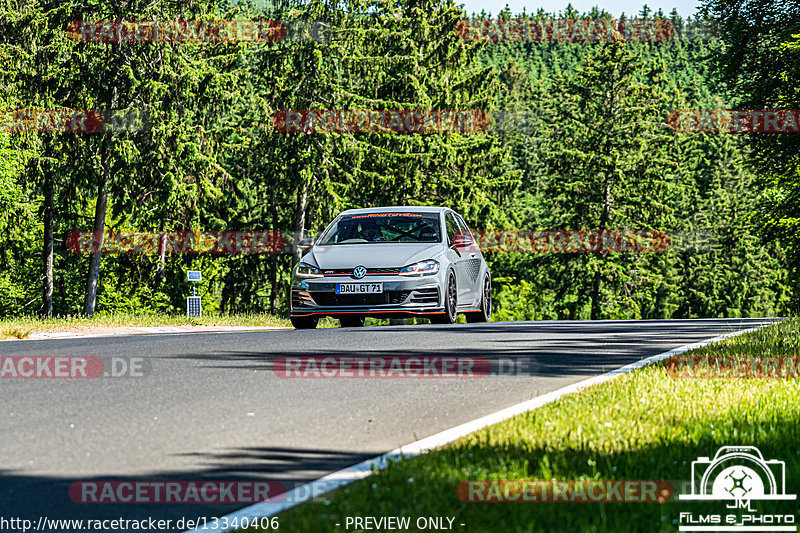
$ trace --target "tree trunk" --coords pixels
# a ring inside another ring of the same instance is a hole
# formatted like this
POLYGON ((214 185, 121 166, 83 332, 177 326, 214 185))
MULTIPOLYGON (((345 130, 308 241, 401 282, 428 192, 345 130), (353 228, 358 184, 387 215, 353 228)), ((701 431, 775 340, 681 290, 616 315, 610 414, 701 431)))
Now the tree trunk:
POLYGON ((304 231, 306 220, 306 211, 308 192, 308 186, 306 180, 303 180, 298 191, 298 201, 295 214, 294 233, 295 242, 293 249, 293 264, 297 264, 301 258, 302 252, 297 245, 298 242, 304 238, 304 231))
MULTIPOLYGON (((272 316, 276 314, 277 294, 277 266, 279 254, 279 250, 274 250, 271 257, 270 276, 270 282, 271 286, 269 312, 272 316)), ((275 235, 278 227, 277 222, 277 211, 275 193, 273 189, 271 196, 271 210, 272 226, 270 230, 274 236, 275 235)))
MULTIPOLYGON (((591 307, 591 320, 600 320, 600 293, 602 282, 602 276, 600 270, 596 270, 592 284, 591 307)), ((610 217, 610 213, 612 201, 611 195, 610 184, 606 182, 603 204, 603 211, 601 217, 599 231, 602 240, 605 231, 606 231, 610 217)), ((600 253, 606 253, 605 251, 600 253)))
POLYGON ((157 252, 158 254, 155 277, 157 284, 161 284, 165 277, 165 266, 166 244, 166 235, 163 222, 162 223, 161 233, 159 237, 157 252))
POLYGON ((591 304, 591 320, 599 320, 600 316, 599 302, 600 296, 601 278, 601 274, 599 270, 595 272, 594 277, 592 289, 591 304))
MULTIPOLYGON (((93 229, 93 239, 97 239, 97 249, 93 252, 90 262, 89 271, 87 277, 84 307, 84 315, 91 318, 95 311, 103 235, 107 206, 108 188, 110 183, 112 158, 110 145, 113 141, 109 134, 104 133, 101 147, 102 153, 101 157, 100 180, 96 205, 93 229)), ((116 109, 117 101, 117 87, 115 86, 111 89, 107 103, 109 111, 116 109)), ((118 54, 121 49, 118 43, 115 47, 118 54)))
POLYGON ((103 242, 103 233, 107 207, 107 202, 108 188, 110 180, 110 157, 108 144, 104 144, 103 151, 103 161, 101 171, 102 176, 99 185, 95 213, 93 229, 93 237, 97 247, 92 254, 87 279, 84 306, 84 314, 88 317, 94 316, 101 255, 101 250, 103 242))
MULTIPOLYGON (((299 262, 302 256, 302 251, 296 244, 305 237, 304 231, 306 220, 306 214, 309 182, 305 177, 301 183, 298 192, 297 208, 295 214, 294 234, 295 242, 293 249, 293 261, 292 268, 299 262)), ((313 61, 308 82, 311 88, 309 93, 308 100, 309 109, 312 109, 315 101, 315 92, 317 76, 317 65, 316 60, 313 61)), ((312 49, 317 49, 316 45, 312 40, 312 49)))
POLYGON ((43 297, 41 314, 46 317, 52 317, 53 297, 53 175, 50 168, 46 168, 44 174, 44 183, 43 187, 44 199, 44 232, 43 255, 43 297))

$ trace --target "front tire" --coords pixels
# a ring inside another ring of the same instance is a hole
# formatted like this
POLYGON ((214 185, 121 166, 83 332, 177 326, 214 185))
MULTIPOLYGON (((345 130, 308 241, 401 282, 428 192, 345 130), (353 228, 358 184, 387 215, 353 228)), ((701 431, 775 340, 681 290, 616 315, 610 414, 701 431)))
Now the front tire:
POLYGON ((437 315, 430 319, 433 324, 455 324, 457 317, 457 287, 454 274, 451 272, 448 276, 447 288, 444 297, 445 313, 441 315, 437 315))
POLYGON ((492 310, 491 281, 487 274, 484 281, 481 298, 480 311, 467 313, 465 315, 468 323, 485 323, 491 321, 492 310))
POLYGON ((294 328, 299 330, 306 329, 316 329, 318 322, 318 318, 314 317, 297 317, 291 316, 290 320, 294 328))

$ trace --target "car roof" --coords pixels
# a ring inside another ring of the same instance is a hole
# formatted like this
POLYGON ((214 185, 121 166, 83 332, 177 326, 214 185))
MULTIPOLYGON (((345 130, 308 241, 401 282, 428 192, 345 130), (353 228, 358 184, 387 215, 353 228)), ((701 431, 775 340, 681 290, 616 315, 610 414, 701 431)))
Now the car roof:
POLYGON ((340 214, 345 215, 377 213, 396 212, 414 212, 437 213, 451 211, 451 208, 431 206, 388 206, 386 207, 380 207, 356 209, 348 209, 340 214))

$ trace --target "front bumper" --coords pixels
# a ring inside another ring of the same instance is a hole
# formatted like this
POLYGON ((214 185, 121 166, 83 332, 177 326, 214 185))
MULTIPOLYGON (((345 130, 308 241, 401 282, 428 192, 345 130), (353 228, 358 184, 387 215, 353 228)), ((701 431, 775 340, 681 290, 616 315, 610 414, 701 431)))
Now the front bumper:
POLYGON ((439 314, 445 313, 443 299, 438 276, 407 277, 399 276, 370 276, 366 279, 343 278, 338 276, 293 281, 290 300, 290 316, 338 316, 352 314, 377 317, 386 316, 413 316, 439 314), (336 294, 336 283, 361 283, 383 283, 383 293, 375 294, 336 294))

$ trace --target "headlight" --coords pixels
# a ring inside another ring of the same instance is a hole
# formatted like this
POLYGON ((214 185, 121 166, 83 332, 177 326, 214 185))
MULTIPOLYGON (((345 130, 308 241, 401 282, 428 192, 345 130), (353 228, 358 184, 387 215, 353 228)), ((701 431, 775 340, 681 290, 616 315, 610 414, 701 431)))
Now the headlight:
POLYGON ((323 277, 322 271, 318 268, 305 263, 299 263, 296 268, 295 273, 296 277, 302 279, 323 277))
POLYGON ((425 260, 405 267, 400 270, 398 275, 411 276, 416 276, 433 275, 439 272, 439 263, 434 260, 425 260))

